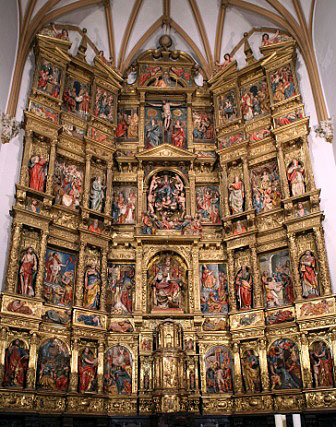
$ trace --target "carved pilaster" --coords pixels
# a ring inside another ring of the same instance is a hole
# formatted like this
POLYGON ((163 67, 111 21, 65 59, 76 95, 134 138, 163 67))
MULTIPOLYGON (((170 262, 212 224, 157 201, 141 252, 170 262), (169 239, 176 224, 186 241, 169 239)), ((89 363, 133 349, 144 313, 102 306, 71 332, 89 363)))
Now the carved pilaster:
POLYGON ((27 389, 34 389, 35 387, 36 374, 37 356, 37 344, 38 338, 36 332, 31 332, 30 346, 29 353, 29 358, 27 374, 27 389))
POLYGON ((145 137, 144 127, 145 119, 145 93, 143 92, 141 93, 140 94, 140 99, 139 118, 139 147, 140 149, 144 147, 145 137))
POLYGON ((324 241, 322 227, 314 227, 313 230, 315 235, 315 239, 318 255, 319 264, 321 277, 319 281, 320 282, 321 292, 323 289, 323 295, 329 295, 332 293, 329 273, 328 262, 324 241))
POLYGON ((79 340, 75 338, 72 343, 71 362, 71 366, 70 381, 69 390, 72 392, 77 392, 78 388, 78 360, 79 340))
POLYGON ((260 339, 259 342, 259 360, 261 377, 262 391, 268 391, 270 388, 270 384, 268 370, 267 358, 266 341, 265 339, 260 339))
POLYGON ((228 249, 228 274, 229 272, 228 279, 228 291, 230 311, 233 312, 237 311, 237 307, 236 302, 234 278, 235 273, 234 264, 234 257, 233 250, 228 249))
POLYGON ((224 211, 224 215, 225 217, 230 215, 229 205, 228 198, 228 193, 227 174, 227 167, 226 163, 224 163, 220 166, 222 166, 222 171, 220 175, 220 184, 221 196, 223 201, 224 211))
POLYGON ((291 271, 294 282, 293 284, 294 288, 295 294, 296 299, 302 299, 302 289, 300 281, 300 277, 298 267, 298 259, 296 243, 296 238, 295 233, 289 233, 288 236, 289 245, 289 249, 291 264, 291 271))
POLYGON ((98 366, 97 370, 98 386, 98 392, 101 393, 103 392, 103 384, 104 364, 104 351, 105 347, 103 342, 100 342, 98 348, 98 366))
POLYGON ((20 237, 22 229, 22 224, 14 222, 12 225, 12 240, 9 258, 8 264, 7 277, 7 284, 6 288, 8 292, 15 292, 16 288, 18 264, 19 259, 19 255, 20 237))
POLYGON ((111 215, 112 205, 113 182, 113 174, 112 167, 113 167, 112 163, 108 163, 107 165, 106 180, 106 196, 104 212, 107 215, 111 215))
POLYGON ((52 193, 54 171, 55 167, 56 151, 57 139, 51 141, 50 148, 49 164, 48 169, 48 174, 46 184, 46 193, 51 195, 52 193))
POLYGON ((234 369, 234 387, 235 393, 242 393, 243 390, 242 385, 241 364, 240 362, 239 347, 238 343, 234 343, 233 345, 233 349, 234 369))
POLYGON ((309 347, 308 346, 307 334, 306 333, 302 333, 300 339, 301 337, 301 350, 300 355, 301 353, 302 373, 302 377, 304 388, 311 388, 312 386, 312 377, 310 367, 309 347))
POLYGON ((302 145, 304 156, 305 162, 306 182, 306 189, 307 187, 307 180, 309 184, 308 188, 310 190, 308 191, 312 191, 317 190, 316 189, 313 172, 311 164, 309 150, 307 140, 305 137, 303 140, 303 145, 302 145))
POLYGON ((248 161, 246 156, 244 156, 243 159, 243 172, 245 191, 245 198, 246 202, 245 206, 245 210, 249 210, 252 209, 252 204, 251 189, 249 172, 248 165, 248 161))
POLYGON ((24 153, 23 157, 22 162, 20 177, 20 185, 24 186, 28 186, 29 185, 28 174, 28 166, 31 155, 32 150, 33 132, 32 130, 27 130, 25 133, 24 153))
POLYGON ((92 155, 90 154, 86 154, 86 158, 85 175, 84 185, 83 200, 83 205, 85 208, 89 208, 89 196, 90 190, 91 170, 91 163, 92 155))
POLYGON ((140 243, 140 242, 137 243, 136 252, 136 286, 135 293, 136 297, 135 304, 135 311, 139 313, 140 313, 142 309, 143 297, 143 286, 142 265, 142 247, 140 243))
MULTIPOLYGON (((334 329, 331 329, 331 344, 332 350, 333 364, 335 368, 336 365, 336 328, 332 328, 334 329)), ((333 373, 334 377, 334 382, 336 382, 336 372, 334 368, 333 373)))
POLYGON ((253 274, 254 284, 253 289, 254 287, 254 296, 253 294, 254 302, 254 308, 258 308, 263 306, 263 291, 261 283, 260 272, 258 266, 258 260, 256 248, 255 244, 253 244, 249 247, 251 247, 251 258, 253 274))
POLYGON ((77 306, 81 306, 83 301, 83 290, 84 276, 84 272, 85 264, 84 266, 85 258, 85 250, 86 244, 83 242, 81 242, 80 245, 79 259, 78 263, 77 276, 76 286, 75 301, 75 305, 77 306))
POLYGON ((46 254, 47 246, 48 233, 46 231, 42 231, 41 244, 40 242, 39 261, 40 259, 38 272, 36 280, 36 290, 35 295, 38 297, 42 297, 43 290, 44 268, 44 262, 46 254))
POLYGON ((1 328, 0 337, 1 340, 0 345, 0 384, 2 385, 4 375, 5 359, 5 354, 7 343, 7 332, 5 328, 3 328, 5 327, 1 328))
MULTIPOLYGON (((198 245, 194 245, 192 249, 192 258, 193 280, 193 286, 194 300, 194 304, 195 312, 199 312, 201 311, 200 302, 200 292, 199 279, 199 250, 198 245)), ((192 291, 190 288, 188 292, 192 291)))
POLYGON ((106 307, 106 299, 107 279, 107 249, 103 249, 102 251, 102 255, 101 268, 102 268, 101 272, 102 286, 100 300, 100 309, 101 311, 105 311, 106 307))
POLYGON ((278 158, 279 172, 281 184, 281 186, 283 190, 283 195, 285 199, 289 198, 290 196, 289 188, 285 166, 284 156, 283 149, 281 143, 277 143, 278 158))
POLYGON ((144 176, 144 171, 142 170, 138 170, 137 176, 138 190, 138 195, 137 193, 138 201, 138 209, 137 218, 138 222, 141 222, 141 216, 144 209, 145 211, 145 202, 143 198, 146 197, 146 194, 144 194, 143 182, 144 176))
POLYGON ((191 211, 191 216, 193 216, 194 217, 196 213, 196 202, 195 198, 196 190, 196 178, 195 173, 192 169, 192 171, 189 171, 190 197, 190 208, 188 205, 188 196, 187 199, 187 212, 191 211))

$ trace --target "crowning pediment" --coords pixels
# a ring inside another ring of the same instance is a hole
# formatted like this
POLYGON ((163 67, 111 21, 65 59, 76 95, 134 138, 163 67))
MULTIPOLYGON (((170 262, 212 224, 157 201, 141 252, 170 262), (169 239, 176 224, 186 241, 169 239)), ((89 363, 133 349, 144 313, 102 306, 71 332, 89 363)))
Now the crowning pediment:
POLYGON ((197 155, 193 154, 186 150, 168 144, 164 144, 147 150, 145 150, 135 156, 140 160, 148 160, 161 158, 159 159, 164 160, 172 160, 170 161, 182 160, 180 161, 187 160, 191 161, 196 159, 197 155))

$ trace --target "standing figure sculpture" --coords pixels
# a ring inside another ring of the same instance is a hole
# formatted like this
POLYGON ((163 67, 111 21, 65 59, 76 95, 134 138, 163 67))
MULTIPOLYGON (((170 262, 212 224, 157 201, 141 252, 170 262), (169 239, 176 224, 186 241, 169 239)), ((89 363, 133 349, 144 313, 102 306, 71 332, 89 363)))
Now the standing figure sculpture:
POLYGON ((244 194, 245 196, 244 186, 243 182, 240 179, 238 175, 237 177, 236 175, 234 183, 230 184, 229 189, 229 205, 231 210, 231 214, 233 214, 240 213, 244 211, 244 194))
POLYGON ((97 371, 98 359, 94 357, 92 352, 89 347, 86 347, 82 353, 79 357, 79 391, 82 393, 88 391, 95 391, 96 387, 96 375, 97 371))
POLYGON ((91 309, 99 309, 99 304, 101 288, 101 279, 99 271, 98 271, 96 262, 93 262, 91 266, 86 270, 84 281, 84 300, 83 307, 91 309))
POLYGON ((245 265, 243 265, 239 271, 236 276, 235 281, 237 298, 238 302, 238 309, 252 309, 252 294, 253 282, 252 275, 249 268, 245 265))
POLYGON ((299 269, 301 281, 302 289, 302 296, 307 298, 308 297, 314 297, 319 295, 319 290, 317 278, 316 264, 316 260, 314 256, 310 250, 306 250, 304 254, 301 256, 299 264, 299 269))
POLYGON ((28 365, 29 354, 25 347, 24 342, 16 338, 9 346, 6 350, 5 357, 5 364, 3 386, 8 387, 14 387, 23 388, 25 384, 26 376, 28 365))
POLYGON ((30 178, 29 183, 29 187, 34 190, 42 192, 46 191, 45 190, 45 186, 47 171, 47 166, 48 162, 38 155, 33 155, 30 160, 29 165, 29 176, 30 178))
POLYGON ((35 294, 34 288, 37 271, 38 265, 38 260, 36 255, 34 252, 32 247, 29 247, 24 253, 23 257, 22 257, 20 266, 19 271, 19 284, 18 293, 22 295, 30 296, 34 296, 35 294))
POLYGON ((290 187, 292 196, 299 196, 305 193, 304 169, 296 158, 295 157, 289 165, 287 171, 287 177, 290 187))
POLYGON ((93 180, 90 193, 90 197, 91 209, 97 211, 97 212, 101 212, 102 210, 104 198, 104 190, 105 186, 103 184, 100 175, 93 180))
POLYGON ((162 117, 165 131, 168 132, 170 127, 172 116, 171 111, 171 107, 183 106, 183 103, 174 103, 163 99, 162 103, 155 103, 148 104, 155 107, 162 107, 162 117))

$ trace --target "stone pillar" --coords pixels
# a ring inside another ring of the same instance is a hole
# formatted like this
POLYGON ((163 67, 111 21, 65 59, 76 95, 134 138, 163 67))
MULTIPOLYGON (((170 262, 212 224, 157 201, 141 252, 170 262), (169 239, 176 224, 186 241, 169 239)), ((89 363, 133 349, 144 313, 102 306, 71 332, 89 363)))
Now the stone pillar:
POLYGON ((48 169, 48 173, 46 185, 46 193, 50 195, 52 195, 53 179, 55 167, 56 151, 57 139, 55 139, 51 141, 50 146, 50 152, 48 169))
POLYGON ((33 138, 33 131, 28 129, 25 133, 24 151, 21 168, 20 179, 20 185, 29 187, 28 170, 28 166, 31 155, 33 138))
POLYGON ((270 384, 269 377, 267 360, 266 341, 265 339, 260 339, 259 342, 259 357, 260 371, 261 377, 262 391, 268 391, 270 388, 270 384))
POLYGON ((252 209, 252 204, 251 189, 250 178, 249 173, 247 156, 243 156, 243 172, 245 191, 245 210, 249 210, 252 209))
POLYGON ((299 272, 298 267, 298 260, 296 242, 296 238, 295 233, 288 233, 289 246, 289 250, 291 265, 291 270, 293 279, 293 283, 296 300, 301 300, 302 298, 302 289, 299 272))
POLYGON ((36 287, 35 296, 39 298, 41 298, 43 293, 43 289, 44 269, 44 261, 46 256, 47 244, 48 234, 47 232, 43 230, 41 239, 39 255, 39 266, 36 281, 36 287))
POLYGON ((106 180, 106 195, 104 211, 105 215, 111 215, 112 205, 113 184, 113 173, 112 169, 113 165, 112 163, 108 163, 107 165, 106 180))
POLYGON ((254 308, 258 308, 263 307, 263 291, 261 283, 260 273, 259 270, 257 252, 255 243, 250 245, 251 251, 251 258, 253 274, 253 306, 254 308))
POLYGON ((102 393, 103 391, 103 386, 104 366, 104 351, 105 347, 103 342, 99 342, 98 351, 98 366, 97 370, 98 388, 98 393, 102 393))
POLYGON ((91 171, 91 163, 92 155, 87 153, 86 157, 85 176, 84 183, 83 202, 83 207, 85 208, 89 208, 89 195, 90 191, 91 171))
POLYGON ((331 295, 332 292, 331 287, 329 272, 327 256, 325 248, 324 240, 323 235, 323 231, 321 226, 313 228, 317 250, 317 258, 319 262, 320 272, 321 273, 320 286, 321 291, 323 291, 323 295, 331 295))
POLYGON ((38 353, 37 355, 37 336, 36 332, 31 332, 30 346, 29 353, 29 358, 27 374, 27 379, 26 383, 27 385, 27 389, 33 389, 35 388, 35 384, 36 378, 38 374, 36 371, 38 353))
POLYGON ((281 143, 277 143, 278 158, 279 172, 281 184, 282 184, 283 196, 286 199, 290 197, 290 195, 287 177, 287 172, 286 172, 284 156, 282 144, 281 143))
POLYGON ((77 392, 78 390, 78 360, 79 340, 76 338, 74 338, 72 343, 71 362, 70 384, 69 388, 70 392, 77 392))
POLYGON ((231 312, 235 312, 237 311, 237 307, 235 289, 235 279, 234 258, 233 249, 228 249, 227 254, 228 252, 228 291, 230 310, 231 312))
POLYGON ((85 253, 85 249, 86 245, 83 241, 80 244, 79 261, 78 259, 77 277, 75 295, 75 305, 78 306, 82 306, 83 300, 83 287, 84 283, 85 253))
POLYGON ((11 248, 9 253, 8 262, 7 277, 7 281, 6 288, 7 292, 14 293, 16 290, 17 277, 18 273, 19 259, 19 255, 20 237, 22 230, 22 223, 13 222, 12 225, 12 237, 11 248))
POLYGON ((233 349, 234 369, 234 387, 235 393, 242 393, 243 390, 242 383, 241 363, 240 360, 239 347, 238 343, 234 343, 233 345, 233 349))
POLYGON ((3 383, 5 364, 5 358, 6 346, 8 345, 7 340, 7 332, 6 328, 2 327, 1 329, 0 336, 0 380, 0 386, 2 386, 2 381, 3 383))
POLYGON ((221 195, 223 199, 224 212, 224 216, 226 217, 230 215, 229 205, 228 196, 228 186, 227 179, 228 181, 227 174, 227 164, 223 162, 221 165, 222 167, 222 171, 220 175, 220 179, 221 195))
POLYGON ((107 279, 107 248, 104 248, 102 251, 101 273, 101 278, 102 284, 101 282, 102 289, 101 287, 100 306, 100 310, 104 312, 106 309, 106 299, 107 279))
POLYGON ((306 184, 306 191, 312 191, 316 190, 316 186, 315 185, 313 171, 312 169, 310 157, 308 145, 306 137, 303 140, 303 144, 302 146, 304 155, 305 163, 304 168, 305 166, 306 184), (307 181, 308 181, 310 185, 309 186, 307 190, 307 186, 307 181))
POLYGON ((306 333, 301 333, 301 349, 300 353, 301 357, 301 365, 302 379, 304 388, 311 388, 312 386, 312 376, 310 363, 309 350, 308 344, 307 335, 306 333))

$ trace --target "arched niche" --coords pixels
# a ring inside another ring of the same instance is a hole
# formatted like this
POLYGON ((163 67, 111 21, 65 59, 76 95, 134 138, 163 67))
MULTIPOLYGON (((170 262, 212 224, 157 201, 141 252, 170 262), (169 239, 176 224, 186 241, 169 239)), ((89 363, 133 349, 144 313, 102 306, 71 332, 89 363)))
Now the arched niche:
POLYGON ((205 354, 204 359, 205 390, 208 394, 212 394, 233 393, 233 360, 231 352, 227 346, 214 346, 209 348, 205 354))
POLYGON ((135 376, 134 367, 134 363, 132 353, 126 346, 119 345, 115 345, 106 350, 104 358, 104 392, 113 395, 125 395, 131 394, 134 387, 134 380, 135 376))
POLYGON ((316 340, 311 343, 309 350, 313 383, 314 388, 327 387, 334 387, 333 370, 333 361, 329 345, 323 340, 316 340))
POLYGON ((29 358, 29 346, 25 340, 21 338, 17 337, 11 341, 5 351, 5 362, 4 371, 3 386, 7 388, 25 388, 26 384, 26 378, 28 366, 29 358))

